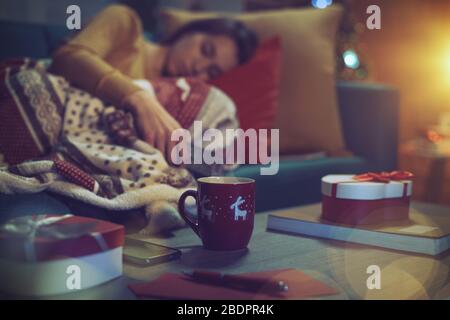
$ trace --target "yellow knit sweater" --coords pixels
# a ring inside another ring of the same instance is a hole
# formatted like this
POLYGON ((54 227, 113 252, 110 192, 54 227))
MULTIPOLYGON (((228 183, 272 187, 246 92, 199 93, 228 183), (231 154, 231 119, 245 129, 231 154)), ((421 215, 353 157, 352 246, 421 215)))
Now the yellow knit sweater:
POLYGON ((55 53, 50 71, 63 76, 73 84, 104 100, 117 106, 121 106, 126 96, 140 89, 131 79, 151 78, 150 70, 146 64, 146 44, 143 34, 142 25, 139 17, 135 11, 128 7, 120 5, 112 5, 102 11, 78 34, 66 44, 59 48, 55 53))

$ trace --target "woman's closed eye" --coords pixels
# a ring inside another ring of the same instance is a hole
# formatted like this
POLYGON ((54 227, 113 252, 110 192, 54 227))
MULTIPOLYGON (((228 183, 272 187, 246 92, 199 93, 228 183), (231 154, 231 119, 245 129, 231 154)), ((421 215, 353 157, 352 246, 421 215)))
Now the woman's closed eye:
POLYGON ((203 56, 207 58, 214 58, 216 54, 216 48, 213 42, 207 39, 203 41, 201 45, 201 51, 203 56))

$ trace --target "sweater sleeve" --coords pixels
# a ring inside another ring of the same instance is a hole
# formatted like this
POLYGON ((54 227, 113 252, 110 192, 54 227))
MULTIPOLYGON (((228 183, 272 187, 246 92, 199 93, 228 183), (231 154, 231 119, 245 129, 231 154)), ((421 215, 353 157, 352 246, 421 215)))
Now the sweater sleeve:
POLYGON ((102 99, 112 103, 117 106, 121 106, 124 98, 128 95, 141 89, 131 81, 131 79, 109 64, 106 60, 109 54, 117 50, 132 50, 142 33, 142 26, 139 16, 131 9, 122 5, 112 5, 102 11, 75 37, 56 51, 53 57, 51 71, 62 76, 75 85, 102 99))

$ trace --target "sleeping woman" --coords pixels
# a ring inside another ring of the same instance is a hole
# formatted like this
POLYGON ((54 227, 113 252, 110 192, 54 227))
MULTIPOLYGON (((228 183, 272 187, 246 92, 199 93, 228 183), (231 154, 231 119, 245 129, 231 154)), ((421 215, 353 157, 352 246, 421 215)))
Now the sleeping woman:
POLYGON ((237 21, 221 18, 196 21, 186 25, 161 43, 156 44, 148 41, 144 38, 141 21, 136 12, 125 6, 113 5, 108 7, 92 20, 79 34, 57 50, 54 55, 50 71, 62 76, 76 86, 125 111, 133 114, 138 131, 142 139, 159 149, 168 160, 174 143, 169 140, 173 130, 180 128, 180 124, 170 115, 153 94, 137 85, 132 79, 154 79, 160 77, 192 77, 207 81, 216 77, 247 61, 251 57, 257 46, 257 36, 243 24, 237 21))

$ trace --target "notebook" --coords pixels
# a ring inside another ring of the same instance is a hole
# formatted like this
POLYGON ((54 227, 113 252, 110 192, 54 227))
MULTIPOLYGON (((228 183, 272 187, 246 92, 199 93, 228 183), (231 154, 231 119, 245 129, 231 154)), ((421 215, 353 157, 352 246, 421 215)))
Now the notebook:
POLYGON ((444 252, 450 248, 450 209, 447 215, 431 215, 426 213, 424 209, 411 208, 409 221, 385 224, 383 225, 368 225, 350 226, 321 220, 321 205, 315 205, 315 206, 292 208, 275 212, 268 215, 267 229, 301 235, 351 242, 398 250, 418 253, 430 255, 437 255, 444 252))
POLYGON ((194 299, 217 300, 249 300, 256 299, 260 300, 269 299, 297 299, 322 296, 335 295, 338 291, 321 281, 315 279, 296 269, 280 269, 261 272, 247 273, 240 275, 251 277, 267 277, 267 279, 286 281, 290 290, 274 295, 258 292, 251 292, 225 287, 196 282, 181 274, 169 273, 165 273, 154 281, 143 283, 137 283, 129 285, 129 288, 139 297, 170 299, 194 299))

